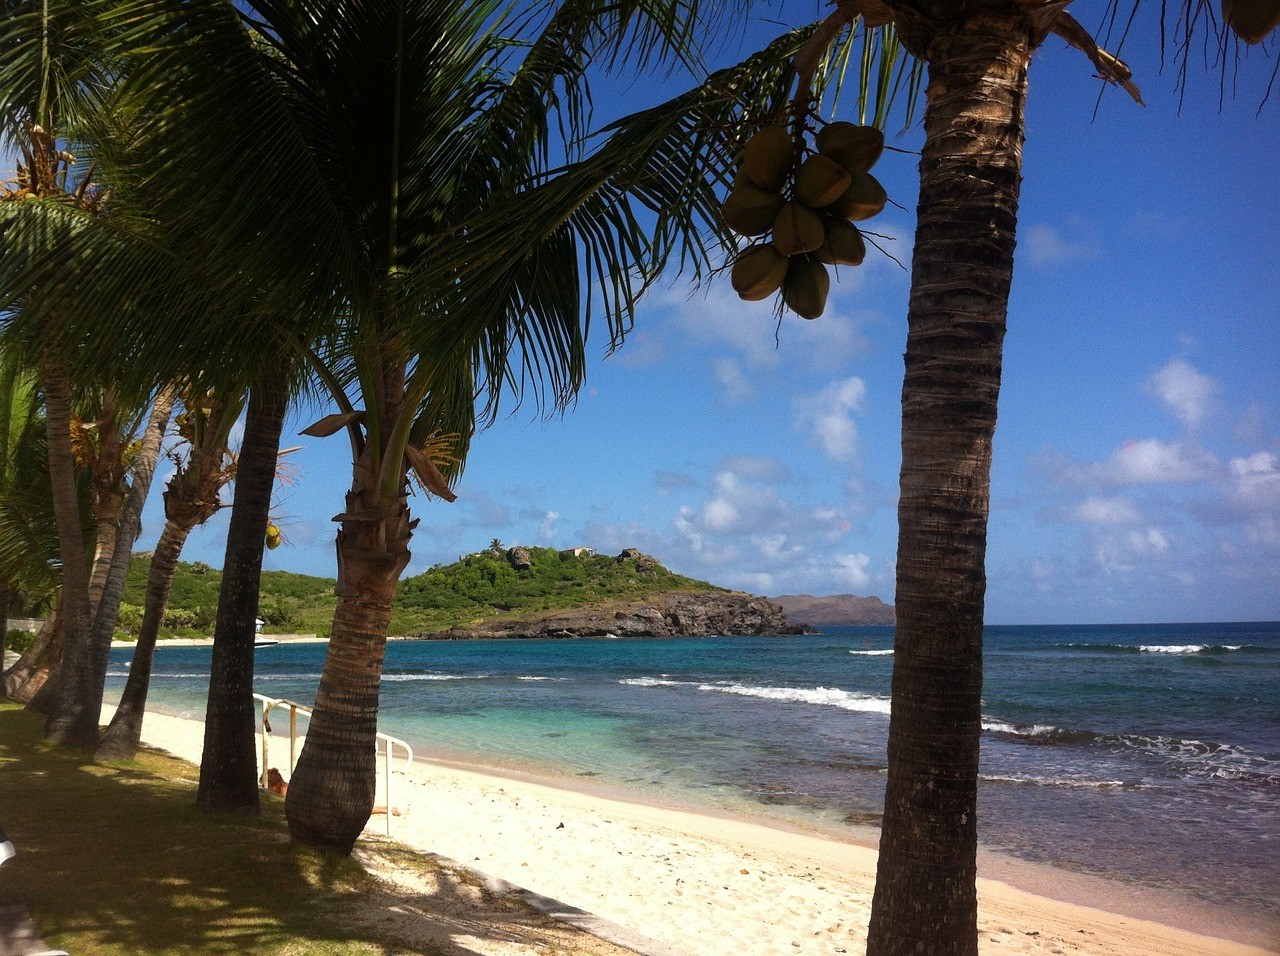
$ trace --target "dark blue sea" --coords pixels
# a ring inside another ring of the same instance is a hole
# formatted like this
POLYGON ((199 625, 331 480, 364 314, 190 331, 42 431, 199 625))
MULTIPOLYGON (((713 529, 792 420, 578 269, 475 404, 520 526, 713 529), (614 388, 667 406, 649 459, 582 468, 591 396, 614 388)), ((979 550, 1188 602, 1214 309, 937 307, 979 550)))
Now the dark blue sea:
MULTIPOLYGON (((848 627, 806 637, 534 641, 392 642, 387 647, 381 727, 418 748, 493 766, 596 779, 668 804, 756 812, 828 831, 875 826, 882 806, 892 653, 892 629, 848 627)), ((986 628, 979 837, 992 850, 1068 869, 1176 891, 1265 915, 1280 912, 1280 624, 1232 624, 1012 627, 986 628)), ((156 656, 151 705, 177 715, 203 717, 210 649, 161 647, 156 656)), ((258 692, 311 704, 326 647, 281 644, 255 654, 258 692)), ((128 651, 115 650, 108 694, 118 694, 127 668, 128 651)))

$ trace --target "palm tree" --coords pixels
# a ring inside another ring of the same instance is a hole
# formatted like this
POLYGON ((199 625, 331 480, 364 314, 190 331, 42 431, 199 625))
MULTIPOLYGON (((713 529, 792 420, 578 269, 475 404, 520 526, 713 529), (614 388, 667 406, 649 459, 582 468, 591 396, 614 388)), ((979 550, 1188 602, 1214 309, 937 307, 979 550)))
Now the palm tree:
MULTIPOLYGON (((302 330, 340 319, 364 409, 344 410, 356 460, 355 479, 344 520, 342 587, 383 602, 407 556, 406 476, 411 468, 443 496, 449 494, 422 447, 444 425, 464 449, 477 388, 486 394, 490 413, 504 388, 544 384, 553 408, 568 401, 581 378, 585 335, 578 249, 606 294, 609 325, 619 335, 638 294, 670 251, 673 215, 659 213, 659 243, 646 242, 623 190, 609 178, 638 164, 631 152, 614 149, 612 174, 580 170, 553 208, 541 202, 516 258, 489 253, 506 264, 500 282, 478 285, 465 270, 434 265, 433 253, 459 241, 473 203, 528 197, 547 168, 549 110, 558 100, 573 136, 585 115, 580 60, 613 39, 627 35, 645 53, 661 37, 683 39, 692 21, 645 19, 630 7, 585 0, 557 7, 543 24, 506 19, 500 4, 386 3, 335 6, 330 16, 302 18, 292 4, 263 2, 237 8, 215 0, 177 5, 157 0, 151 7, 170 18, 130 20, 134 45, 148 49, 121 83, 134 109, 129 155, 103 153, 121 182, 173 183, 173 192, 152 192, 150 207, 174 246, 199 251, 199 262, 245 296, 261 332, 305 342, 302 330), (513 71, 501 59, 515 48, 497 29, 532 35, 531 45, 513 71), (200 181, 227 185, 190 193, 189 175, 224 163, 200 181), (181 105, 183 123, 157 119, 169 103, 181 105), (171 58, 160 55, 176 36, 188 41, 171 58), (219 129, 214 149, 196 133, 219 129), (239 105, 254 102, 253 124, 239 105)), ((229 675, 235 698, 225 722, 211 693, 200 801, 254 780, 249 699, 252 655, 229 675), (247 759, 210 760, 209 738, 223 739, 222 725, 246 745, 247 759)), ((363 629, 355 649, 362 667, 377 672, 386 625, 349 600, 338 615, 357 613, 345 633, 363 629)), ((714 199, 704 183, 671 183, 655 175, 642 198, 660 208, 673 196, 692 195, 709 211, 714 199)), ((262 520, 238 522, 233 505, 231 537, 252 532, 260 561, 262 520)), ((372 791, 372 730, 369 758, 347 775, 372 791)), ((343 827, 359 831, 369 812, 356 804, 343 827)), ((237 504, 250 466, 247 450, 238 465, 237 504)), ((307 791, 305 760, 295 784, 301 802, 307 791)), ((316 841, 339 846, 355 837, 318 835, 316 841)), ((344 648, 340 621, 330 651, 344 648)), ((317 754, 324 735, 312 727, 317 754)), ((238 640, 231 657, 246 659, 238 640)))
POLYGON ((190 447, 185 460, 172 456, 177 467, 164 492, 166 522, 157 542, 148 575, 143 616, 126 684, 113 718, 103 734, 94 756, 98 759, 132 759, 139 745, 154 650, 176 565, 186 539, 192 529, 208 520, 221 507, 220 492, 235 474, 235 459, 227 447, 229 433, 243 406, 243 392, 211 390, 199 391, 189 386, 182 393, 183 411, 176 419, 179 434, 190 447))
MULTIPOLYGON (((1087 55, 1098 75, 1142 102, 1125 64, 1103 51, 1061 4, 1036 2, 868 0, 839 4, 814 37, 835 36, 858 19, 891 24, 907 51, 928 69, 904 377, 894 664, 886 797, 868 945, 869 956, 903 956, 922 953, 977 954, 976 809, 982 675, 982 636, 991 454, 1016 230, 1025 101, 1031 52, 1052 33, 1087 55)), ((1259 23, 1239 12, 1255 6, 1241 3, 1232 27, 1251 43, 1276 26, 1280 14, 1259 23)), ((1213 12, 1205 0, 1183 6, 1181 34, 1188 42, 1197 24, 1213 23, 1213 12)), ((797 56, 797 108, 807 110, 812 97, 805 78, 812 76, 812 50, 797 56)), ((1229 39, 1219 36, 1225 61, 1229 39)))

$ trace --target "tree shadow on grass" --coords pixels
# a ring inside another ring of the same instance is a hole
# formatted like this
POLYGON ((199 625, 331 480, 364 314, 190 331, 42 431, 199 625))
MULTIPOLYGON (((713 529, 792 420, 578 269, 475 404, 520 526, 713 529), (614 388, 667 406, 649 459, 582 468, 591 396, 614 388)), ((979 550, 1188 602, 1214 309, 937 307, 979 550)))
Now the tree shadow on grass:
MULTIPOLYGON (((280 800, 266 800, 262 818, 210 816, 194 807, 195 769, 165 754, 145 751, 130 763, 95 765, 87 754, 44 744, 39 717, 0 703, 0 822, 20 851, 0 872, 0 903, 26 904, 46 941, 82 956, 93 954, 316 954, 405 953, 474 954, 524 939, 531 950, 545 944, 546 932, 560 933, 546 918, 511 901, 495 901, 459 876, 393 844, 372 844, 369 857, 384 876, 373 875, 355 860, 324 855, 289 842, 280 800)), ((558 940, 564 952, 606 952, 592 936, 578 941, 558 940)))

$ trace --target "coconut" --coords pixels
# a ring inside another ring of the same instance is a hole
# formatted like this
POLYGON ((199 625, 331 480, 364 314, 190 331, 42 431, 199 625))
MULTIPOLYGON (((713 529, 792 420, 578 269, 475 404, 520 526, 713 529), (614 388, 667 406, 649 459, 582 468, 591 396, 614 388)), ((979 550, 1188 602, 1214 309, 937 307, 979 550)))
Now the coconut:
POLYGON ((768 190, 777 191, 781 189, 795 163, 795 144, 786 129, 780 126, 769 126, 761 129, 749 139, 744 149, 742 169, 755 185, 768 190))
POLYGON ((817 213, 795 201, 784 203, 773 224, 773 244, 783 256, 793 256, 815 251, 822 245, 825 235, 821 219, 817 213))
POLYGON ((865 243, 859 230, 849 222, 835 218, 825 221, 825 242, 813 255, 816 260, 826 264, 856 266, 864 260, 866 251, 865 243))
POLYGON ((801 203, 811 208, 822 208, 839 198, 850 185, 851 176, 838 162, 820 154, 814 154, 803 161, 797 169, 795 176, 794 196, 801 203))
POLYGON ((736 185, 721 207, 721 212, 726 225, 741 235, 752 236, 763 234, 771 228, 784 202, 781 194, 762 189, 749 181, 742 181, 736 185))
POLYGON ((784 303, 802 317, 808 319, 815 319, 823 313, 830 283, 830 278, 825 266, 819 262, 805 258, 793 258, 789 264, 787 274, 782 287, 784 303))
POLYGON ((874 166, 883 151, 884 139, 882 131, 872 126, 859 126, 845 122, 829 123, 816 134, 815 143, 819 153, 835 161, 852 175, 866 172, 874 166))
POLYGON ((1221 7, 1223 22, 1242 40, 1248 44, 1258 44, 1273 30, 1280 25, 1280 0, 1222 0, 1221 7))
POLYGON ((850 184, 843 194, 830 205, 830 211, 851 221, 861 221, 876 215, 882 211, 887 202, 887 195, 879 182, 871 174, 863 172, 853 176, 850 184))
POLYGON ((788 259, 780 254, 771 243, 761 243, 749 247, 738 254, 733 263, 731 271, 731 282, 734 289, 741 298, 748 301, 757 301, 768 297, 779 289, 788 271, 788 259))

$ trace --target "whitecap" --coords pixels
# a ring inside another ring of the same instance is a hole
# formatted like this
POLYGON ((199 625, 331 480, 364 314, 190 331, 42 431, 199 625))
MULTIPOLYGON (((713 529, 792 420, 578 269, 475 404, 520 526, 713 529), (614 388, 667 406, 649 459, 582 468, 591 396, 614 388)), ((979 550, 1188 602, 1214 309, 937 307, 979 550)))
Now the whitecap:
POLYGON ((660 678, 643 677, 638 678, 625 678, 619 680, 619 684, 630 686, 645 687, 666 687, 685 686, 690 684, 686 682, 660 678))
POLYGON ((849 650, 848 653, 852 655, 867 656, 882 656, 893 655, 894 649, 874 649, 872 650, 849 650))
POLYGON ((1078 788, 1087 789, 1106 789, 1127 788, 1132 787, 1121 780, 1094 780, 1077 778, 1045 777, 1025 775, 998 775, 980 774, 978 779, 988 782, 1026 784, 1038 786, 1078 788))
POLYGON ((853 693, 835 688, 818 687, 813 689, 757 686, 732 683, 734 684, 701 684, 697 687, 701 691, 725 693, 774 700, 836 707, 852 711, 890 714, 890 699, 853 693))
POLYGON ((383 682, 438 682, 488 679, 491 675, 421 674, 384 674, 382 678, 383 682))

